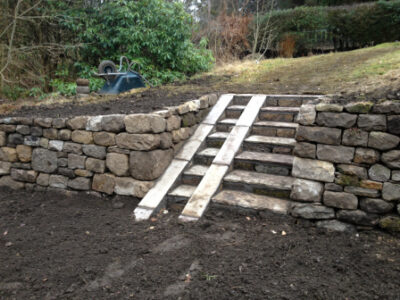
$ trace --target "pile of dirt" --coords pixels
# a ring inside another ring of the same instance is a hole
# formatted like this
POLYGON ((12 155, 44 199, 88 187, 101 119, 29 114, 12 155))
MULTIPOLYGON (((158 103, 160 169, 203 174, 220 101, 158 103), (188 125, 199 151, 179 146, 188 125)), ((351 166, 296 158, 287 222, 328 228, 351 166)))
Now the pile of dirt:
POLYGON ((377 231, 361 232, 357 234, 345 234, 329 233, 313 227, 311 223, 283 216, 264 213, 255 215, 243 212, 210 209, 205 218, 194 224, 181 224, 177 222, 177 213, 172 211, 162 214, 148 222, 134 223, 130 214, 139 200, 130 198, 101 198, 85 193, 64 194, 59 192, 33 193, 1 189, 0 196, 0 299, 300 299, 379 299, 397 299, 399 294, 398 278, 400 273, 400 237, 377 231))

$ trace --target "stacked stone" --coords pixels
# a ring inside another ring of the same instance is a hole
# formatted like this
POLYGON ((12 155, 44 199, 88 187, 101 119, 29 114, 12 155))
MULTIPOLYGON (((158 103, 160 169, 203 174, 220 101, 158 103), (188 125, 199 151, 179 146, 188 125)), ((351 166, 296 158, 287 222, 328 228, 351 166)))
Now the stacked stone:
POLYGON ((317 225, 321 227, 344 230, 352 230, 352 224, 359 227, 370 228, 377 225, 390 230, 400 230, 400 126, 400 101, 385 101, 381 103, 360 102, 343 105, 328 103, 320 103, 316 105, 303 105, 298 116, 299 125, 296 135, 297 143, 294 150, 295 157, 293 166, 292 175, 298 178, 294 184, 291 196, 292 200, 313 203, 293 205, 292 214, 298 217, 320 220, 317 225))
POLYGON ((129 195, 142 198, 169 164, 175 154, 194 131, 198 123, 207 115, 209 108, 216 103, 217 96, 213 94, 183 104, 179 106, 148 114, 89 116, 81 116, 70 118, 27 118, 13 117, 0 119, 0 186, 6 186, 16 189, 43 190, 56 188, 83 191, 91 190, 106 194, 129 195))
POLYGON ((86 79, 80 78, 76 80, 77 87, 76 89, 76 93, 78 97, 87 97, 90 93, 90 89, 89 85, 90 83, 88 79, 86 79))

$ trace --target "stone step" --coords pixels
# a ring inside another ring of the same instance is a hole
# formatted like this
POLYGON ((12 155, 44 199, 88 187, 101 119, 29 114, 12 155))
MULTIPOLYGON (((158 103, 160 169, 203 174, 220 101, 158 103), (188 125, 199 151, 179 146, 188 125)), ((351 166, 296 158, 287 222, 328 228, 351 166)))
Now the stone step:
POLYGON ((263 173, 278 175, 282 175, 286 176, 289 175, 292 168, 294 156, 289 155, 248 151, 244 151, 235 157, 234 166, 235 169, 241 169, 263 173))
POLYGON ((289 122, 294 122, 299 111, 299 107, 283 107, 273 106, 269 106, 267 107, 263 107, 260 112, 259 117, 260 120, 270 121, 289 122))
POLYGON ((239 190, 247 192, 251 192, 257 194, 270 196, 285 199, 289 199, 291 190, 294 180, 292 177, 286 176, 273 175, 249 171, 238 170, 234 170, 224 177, 224 181, 223 186, 228 189, 239 190))
POLYGON ((230 105, 232 106, 228 106, 225 112, 225 117, 228 118, 239 118, 244 109, 245 109, 246 105, 230 105))
POLYGON ((217 131, 228 132, 232 131, 231 130, 238 120, 239 119, 231 118, 227 118, 218 122, 216 128, 217 131))
POLYGON ((291 107, 299 107, 303 104, 308 103, 309 101, 317 98, 321 96, 318 95, 269 95, 267 99, 269 100, 267 104, 272 106, 291 107))
POLYGON ((244 94, 240 95, 235 95, 231 103, 234 105, 247 105, 247 104, 250 100, 253 95, 249 94, 248 95, 244 94))
POLYGON ((195 164, 183 172, 182 179, 182 183, 186 184, 197 185, 198 185, 202 178, 206 173, 208 169, 208 165, 199 165, 195 164))
POLYGON ((211 199, 214 204, 226 206, 233 206, 247 209, 260 210, 266 210, 274 212, 274 213, 287 214, 291 203, 290 201, 283 199, 272 197, 254 194, 241 191, 229 190, 223 190, 220 192, 211 199))
POLYGON ((225 141, 229 134, 229 132, 219 132, 219 131, 211 134, 207 137, 206 142, 208 147, 212 147, 217 148, 221 147, 222 145, 225 141))
POLYGON ((209 166, 212 162, 218 153, 220 149, 219 148, 215 148, 209 147, 211 148, 206 148, 203 150, 197 153, 196 154, 194 158, 194 163, 197 164, 209 166))
POLYGON ((288 154, 292 154, 293 149, 296 143, 296 140, 292 138, 280 137, 274 137, 258 135, 252 135, 245 139, 243 146, 243 150, 248 151, 271 152, 275 153, 288 154))
POLYGON ((298 125, 297 123, 289 122, 266 121, 257 121, 259 122, 255 122, 252 128, 252 134, 257 135, 273 136, 284 137, 294 137, 297 129, 298 125))
POLYGON ((181 184, 170 192, 168 194, 167 198, 169 203, 184 202, 188 200, 191 196, 196 188, 197 187, 193 185, 181 184))

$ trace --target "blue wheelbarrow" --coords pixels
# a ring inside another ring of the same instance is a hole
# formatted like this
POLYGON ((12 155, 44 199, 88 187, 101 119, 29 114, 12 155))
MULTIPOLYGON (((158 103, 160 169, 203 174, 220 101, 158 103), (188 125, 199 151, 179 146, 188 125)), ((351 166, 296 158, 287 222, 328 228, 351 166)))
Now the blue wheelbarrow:
POLYGON ((138 72, 133 70, 135 66, 139 67, 139 64, 133 61, 131 63, 126 56, 121 56, 120 61, 120 66, 118 70, 117 70, 115 63, 109 60, 105 60, 101 62, 98 68, 99 73, 94 73, 94 75, 102 78, 106 81, 103 87, 99 92, 101 94, 117 94, 125 92, 136 88, 140 88, 145 87, 145 80, 151 87, 151 84, 138 72), (125 60, 127 67, 125 71, 123 71, 123 66, 125 60))

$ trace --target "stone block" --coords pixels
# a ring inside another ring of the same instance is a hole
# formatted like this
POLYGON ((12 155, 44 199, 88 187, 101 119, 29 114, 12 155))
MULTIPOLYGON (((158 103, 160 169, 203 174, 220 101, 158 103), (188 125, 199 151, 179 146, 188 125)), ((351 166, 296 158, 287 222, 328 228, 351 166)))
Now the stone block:
POLYGON ((33 120, 33 124, 37 126, 39 126, 45 128, 50 128, 52 124, 53 119, 51 118, 36 118, 33 120))
POLYGON ((33 170, 25 170, 12 168, 11 171, 11 178, 17 181, 27 182, 34 183, 36 182, 37 172, 33 170))
POLYGON ((106 161, 88 157, 90 158, 87 158, 85 164, 86 168, 88 171, 92 171, 96 173, 104 173, 105 171, 105 162, 106 161))
POLYGON ((40 127, 31 127, 31 134, 32 136, 41 137, 43 134, 43 129, 40 127))
POLYGON ((313 127, 303 126, 300 125, 296 133, 296 141, 307 141, 333 145, 340 145, 341 141, 341 136, 342 130, 335 128, 317 127, 313 127))
POLYGON ((306 219, 331 219, 335 217, 335 213, 334 209, 324 206, 316 204, 294 204, 290 211, 290 214, 295 217, 298 217, 306 219))
POLYGON ((67 129, 61 129, 58 134, 60 140, 67 141, 69 141, 71 138, 71 134, 72 134, 71 130, 67 129))
POLYGON ((165 131, 166 127, 166 121, 164 118, 154 114, 134 114, 132 115, 127 115, 124 119, 126 130, 129 133, 160 133, 165 131))
POLYGON ((115 153, 108 153, 107 156, 106 161, 106 165, 109 170, 114 174, 118 176, 125 176, 129 174, 129 160, 128 155, 115 153))
POLYGON ((357 124, 359 128, 368 131, 386 131, 386 125, 387 127, 386 120, 386 116, 384 115, 370 114, 361 114, 359 116, 357 124))
POLYGON ((372 103, 374 102, 364 101, 362 102, 352 102, 345 105, 344 109, 348 112, 353 113, 366 114, 370 111, 374 104, 372 103))
POLYGON ((343 191, 343 187, 340 185, 333 183, 325 183, 325 186, 324 187, 326 191, 330 191, 339 192, 343 191))
POLYGON ((348 129, 344 130, 343 134, 342 143, 343 145, 352 146, 358 146, 367 147, 368 143, 368 133, 359 129, 355 128, 350 128, 352 129, 348 129))
POLYGON ((122 149, 117 147, 118 146, 111 146, 107 148, 107 152, 110 153, 114 153, 125 154, 129 155, 130 154, 130 150, 126 149, 122 149))
POLYGON ((377 104, 375 104, 372 110, 372 112, 380 114, 389 114, 387 113, 394 114, 400 114, 400 101, 395 102, 393 101, 384 101, 384 102, 377 104))
POLYGON ((115 139, 116 134, 115 133, 105 132, 95 132, 94 134, 93 132, 94 143, 101 146, 113 146, 116 144, 115 139))
POLYGON ((392 171, 392 175, 391 179, 394 181, 400 181, 400 170, 394 170, 392 171))
POLYGON ((77 143, 67 142, 64 143, 63 151, 67 153, 82 154, 82 145, 77 143))
POLYGON ((68 181, 68 187, 72 188, 72 189, 84 191, 85 190, 90 190, 91 186, 91 181, 89 178, 79 177, 78 178, 72 179, 68 181))
POLYGON ((357 209, 358 205, 358 198, 354 195, 349 193, 343 192, 339 192, 325 191, 324 193, 323 202, 326 206, 344 209, 348 209, 350 210, 357 209))
POLYGON ((316 120, 316 123, 321 126, 330 127, 339 127, 348 128, 353 127, 356 123, 357 119, 357 115, 353 114, 344 113, 323 112, 319 113, 316 120))
POLYGON ((24 162, 30 162, 32 158, 32 149, 30 146, 22 145, 18 145, 16 148, 16 150, 19 161, 24 162))
POLYGON ((13 145, 19 145, 24 143, 24 136, 18 133, 8 134, 8 144, 13 145))
POLYGON ((320 202, 324 187, 322 183, 319 182, 300 179, 295 179, 292 188, 290 196, 290 200, 291 199, 303 202, 320 202))
POLYGON ((37 177, 36 179, 36 183, 41 186, 49 186, 49 181, 50 175, 45 173, 40 173, 37 177))
POLYGON ((75 117, 66 121, 66 126, 70 129, 74 130, 78 130, 85 129, 87 124, 88 118, 87 116, 77 116, 79 117, 75 117))
POLYGON ((391 150, 393 151, 386 152, 382 154, 382 158, 381 158, 383 163, 390 168, 396 169, 400 169, 400 150, 391 150))
POLYGON ((335 146, 318 144, 317 147, 317 158, 321 160, 328 161, 336 163, 349 163, 353 160, 355 151, 355 148, 351 147, 341 146, 335 146))
POLYGON ((378 181, 384 182, 389 180, 391 175, 391 170, 384 166, 380 164, 373 164, 368 171, 369 178, 373 180, 378 181))
POLYGON ((179 116, 173 115, 167 119, 166 122, 166 130, 170 132, 171 131, 179 129, 181 126, 181 118, 179 116))
POLYGON ((334 175, 335 169, 333 164, 329 162, 322 161, 316 160, 306 159, 295 157, 293 162, 292 175, 295 177, 308 179, 317 181, 330 182, 334 182, 334 175))
POLYGON ((71 135, 71 138, 73 142, 84 144, 89 144, 93 143, 93 136, 92 132, 80 130, 74 130, 71 135))
POLYGON ((169 149, 169 148, 173 147, 173 145, 172 134, 169 132, 165 132, 160 134, 160 148, 163 149, 169 149))
POLYGON ((0 131, 0 147, 2 147, 6 145, 7 139, 6 133, 2 131, 0 131))
POLYGON ((115 176, 111 174, 95 174, 93 178, 92 189, 96 191, 105 193, 110 195, 114 192, 115 182, 115 176))
POLYGON ((379 221, 379 226, 383 229, 394 232, 400 232, 400 217, 398 216, 386 216, 379 221))
POLYGON ((133 196, 139 198, 143 198, 153 185, 153 182, 149 181, 142 181, 136 180, 132 178, 126 177, 116 177, 115 180, 115 188, 114 190, 116 194, 120 195, 133 196))
POLYGON ((394 208, 394 204, 389 202, 387 202, 381 199, 371 198, 362 198, 360 201, 360 209, 369 213, 374 213, 381 214, 390 212, 394 208))
POLYGON ((368 178, 367 169, 365 168, 353 165, 340 164, 338 165, 337 166, 337 170, 342 173, 347 175, 356 176, 359 178, 363 179, 367 179, 368 178))
POLYGON ((340 173, 338 173, 337 175, 336 173, 335 183, 342 186, 359 186, 360 184, 360 179, 356 176, 352 175, 348 175, 340 173))
POLYGON ((66 123, 67 119, 65 118, 56 118, 54 119, 53 119, 52 123, 52 127, 55 128, 59 129, 64 128, 66 127, 66 123))
POLYGON ((354 162, 356 163, 363 164, 374 164, 378 161, 380 157, 379 152, 373 149, 363 148, 357 148, 355 152, 354 162))
POLYGON ((25 185, 25 183, 13 180, 11 177, 12 176, 4 176, 0 177, 0 187, 7 187, 11 189, 16 190, 24 189, 25 185))
POLYGON ((130 173, 133 178, 140 180, 144 180, 148 181, 156 179, 162 174, 167 167, 171 161, 173 157, 173 149, 167 150, 156 150, 147 152, 137 151, 132 151, 130 155, 130 173))
POLYGON ((16 132, 23 135, 29 135, 31 131, 30 128, 30 126, 24 125, 17 125, 16 128, 16 132))
POLYGON ((74 173, 76 176, 85 177, 91 177, 93 176, 93 172, 90 171, 85 169, 76 169, 75 168, 74 173))
POLYGON ((54 128, 45 128, 47 129, 43 129, 43 137, 50 139, 54 139, 52 140, 58 139, 58 130, 54 128))
POLYGON ((301 106, 297 117, 297 122, 302 125, 310 125, 314 124, 316 117, 316 112, 315 105, 310 104, 306 104, 301 106))
POLYGON ((115 114, 113 115, 109 115, 103 116, 102 121, 102 130, 109 132, 113 132, 117 133, 125 130, 125 123, 124 121, 125 115, 119 114, 115 114))
POLYGON ((380 150, 390 150, 397 147, 400 142, 400 138, 394 135, 382 132, 370 132, 369 136, 368 147, 374 148, 380 150))
POLYGON ((49 180, 49 186, 54 188, 65 189, 67 188, 68 181, 68 177, 60 175, 50 175, 49 180))
POLYGON ((76 177, 74 171, 74 170, 67 168, 63 167, 59 167, 57 171, 58 174, 61 175, 62 175, 71 179, 76 177))
POLYGON ((343 106, 338 104, 326 103, 320 103, 316 105, 316 111, 321 112, 342 112, 343 110, 343 106))
POLYGON ((16 127, 17 126, 13 125, 0 124, 0 131, 2 131, 8 133, 12 133, 16 131, 16 127))
POLYGON ((383 186, 382 196, 384 200, 391 201, 396 201, 400 200, 400 184, 391 183, 389 182, 385 182, 383 186))
POLYGON ((45 138, 40 138, 39 142, 39 146, 46 149, 48 148, 49 140, 45 138))
POLYGON ((64 143, 63 141, 59 140, 51 140, 50 142, 49 140, 48 149, 50 150, 59 151, 59 152, 63 151, 64 143))
POLYGON ((361 180, 359 186, 365 188, 369 189, 382 190, 383 186, 383 184, 384 183, 371 180, 361 180))
POLYGON ((361 210, 339 210, 336 215, 339 220, 351 223, 358 225, 369 226, 374 226, 378 223, 379 219, 379 216, 374 214, 369 214, 361 210))
POLYGON ((92 116, 88 118, 85 128, 86 131, 92 131, 96 132, 97 131, 101 131, 102 129, 102 122, 103 116, 92 116))
POLYGON ((4 147, 0 148, 0 161, 13 162, 19 161, 18 160, 18 158, 17 153, 15 148, 7 147, 4 147))
POLYGON ((10 174, 11 166, 12 165, 11 162, 8 162, 0 161, 0 176, 6 175, 10 174))
POLYGON ((361 187, 351 186, 346 186, 343 191, 354 194, 358 196, 374 198, 378 198, 380 196, 380 192, 378 190, 365 188, 361 187))
POLYGON ((106 148, 102 146, 92 145, 83 145, 82 150, 85 155, 96 158, 101 159, 105 159, 106 155, 106 148))
POLYGON ((83 169, 85 168, 85 164, 86 156, 77 155, 77 154, 70 153, 69 155, 68 153, 68 168, 73 169, 78 169, 76 168, 83 169))
POLYGON ((319 228, 322 228, 328 230, 328 231, 341 232, 353 233, 356 232, 356 228, 353 225, 338 221, 339 220, 323 220, 325 221, 320 221, 316 222, 316 226, 319 228))
POLYGON ((181 122, 182 127, 190 127, 196 124, 197 122, 196 118, 194 113, 187 113, 181 116, 182 120, 182 124, 181 122))
POLYGON ((388 121, 387 119, 388 125, 388 132, 392 134, 399 135, 400 135, 400 115, 391 115, 393 116, 388 116, 388 121))
POLYGON ((116 136, 116 143, 118 147, 133 150, 146 151, 155 149, 159 147, 160 143, 160 135, 156 134, 135 134, 121 133, 116 136))
MULTIPOLYGON (((41 140, 41 138, 34 136, 25 136, 24 140, 24 144, 28 146, 36 147, 41 146, 43 147, 40 142, 41 140)), ((45 146, 44 148, 46 148, 45 146)))

